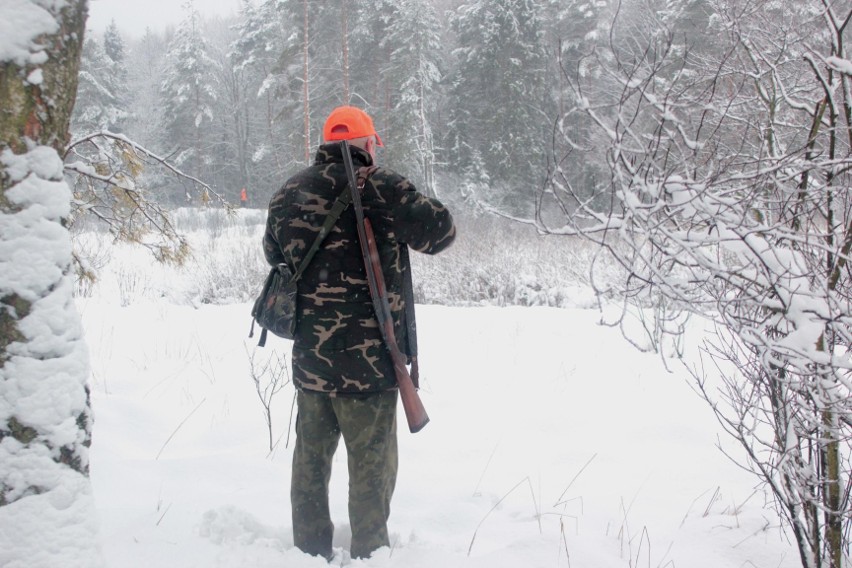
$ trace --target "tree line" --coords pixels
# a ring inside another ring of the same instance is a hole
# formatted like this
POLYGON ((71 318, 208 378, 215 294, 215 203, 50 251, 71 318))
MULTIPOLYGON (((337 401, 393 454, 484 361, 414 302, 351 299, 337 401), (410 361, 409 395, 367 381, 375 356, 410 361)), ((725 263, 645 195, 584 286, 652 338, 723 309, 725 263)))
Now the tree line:
MULTIPOLYGON (((147 32, 141 39, 125 39, 114 22, 101 36, 91 34, 85 43, 77 105, 71 130, 77 138, 99 131, 119 132, 209 185, 231 202, 245 186, 254 205, 262 206, 290 173, 309 162, 320 139, 323 118, 338 104, 355 104, 371 113, 386 144, 380 161, 410 177, 421 191, 447 199, 485 202, 518 214, 532 212, 536 191, 544 186, 554 160, 553 133, 570 95, 563 74, 583 75, 583 68, 569 70, 604 33, 613 13, 622 8, 615 2, 504 0, 385 0, 373 1, 245 0, 235 19, 205 18, 193 0, 183 3, 184 18, 174 29, 147 32)), ((177 183, 156 170, 137 173, 146 194, 162 203, 175 205, 196 199, 189 182, 177 183)), ((671 29, 680 30, 694 21, 695 2, 661 2, 669 7, 661 13, 671 29)), ((88 151, 94 162, 101 161, 110 144, 88 151)), ((634 1, 630 9, 642 13, 645 2, 634 1)))

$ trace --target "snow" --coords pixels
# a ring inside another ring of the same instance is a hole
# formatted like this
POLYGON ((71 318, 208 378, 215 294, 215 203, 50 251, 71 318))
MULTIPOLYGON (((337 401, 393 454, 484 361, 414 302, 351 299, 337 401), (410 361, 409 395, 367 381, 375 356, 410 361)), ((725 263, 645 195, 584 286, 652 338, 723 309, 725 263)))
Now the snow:
MULTIPOLYGON (((93 540, 93 536, 98 534, 98 518, 94 512, 94 503, 89 482, 80 476, 66 472, 59 474, 54 481, 59 485, 56 489, 40 495, 31 496, 6 506, 0 514, 0 563, 4 568, 93 568, 99 565, 88 551, 99 546, 98 542, 93 540)), ((36 467, 47 469, 50 464, 32 464, 36 467)))
MULTIPOLYGON (((433 421, 415 436, 400 428, 401 469, 390 521, 392 548, 379 550, 370 560, 349 560, 345 452, 337 452, 331 489, 331 509, 336 525, 334 565, 385 567, 644 567, 737 568, 745 565, 793 567, 799 560, 751 477, 727 460, 716 446, 720 430, 709 409, 690 388, 685 374, 667 372, 658 356, 636 352, 614 329, 600 326, 598 311, 577 309, 418 306, 423 401, 433 421)), ((292 386, 277 394, 272 406, 276 450, 270 454, 262 408, 250 376, 249 356, 289 355, 289 342, 275 338, 262 350, 247 339, 249 304, 182 306, 143 300, 121 308, 108 298, 78 299, 92 351, 94 408, 97 419, 92 454, 92 477, 107 565, 124 568, 257 567, 311 568, 328 565, 293 548, 290 531, 289 488, 292 386)))
MULTIPOLYGON (((41 5, 43 1, 23 0, 0 0, 0 14, 4 14, 0 21, 0 61, 10 61, 20 66, 31 64, 37 65, 46 62, 47 56, 43 49, 35 44, 35 39, 41 35, 56 32, 58 24, 54 17, 41 5)), ((59 3, 51 1, 51 5, 59 3)))
MULTIPOLYGON (((392 546, 363 561, 348 558, 346 453, 336 455, 331 490, 331 508, 336 527, 334 565, 413 568, 464 567, 732 568, 748 565, 793 568, 799 560, 755 478, 730 462, 717 447, 739 456, 676 363, 638 352, 615 329, 599 325, 602 314, 589 308, 588 292, 578 294, 576 308, 523 308, 418 306, 422 396, 432 421, 420 434, 409 434, 400 418, 400 474, 389 524, 392 546)), ((44 360, 39 381, 21 382, 14 388, 58 443, 67 443, 77 430, 61 420, 50 430, 51 411, 59 417, 72 415, 80 392, 65 389, 62 373, 89 375, 95 421, 90 455, 91 490, 80 476, 52 466, 51 456, 34 452, 10 462, 17 449, 6 438, 0 462, 7 479, 25 474, 55 488, 0 509, 0 565, 17 568, 98 567, 84 551, 101 548, 106 566, 118 568, 267 567, 310 568, 328 565, 293 548, 289 500, 293 390, 290 384, 272 399, 274 451, 270 452, 263 410, 251 377, 250 357, 289 356, 289 343, 273 337, 264 349, 248 339, 250 303, 204 304, 194 294, 200 275, 196 266, 183 271, 160 270, 141 250, 106 244, 111 250, 99 284, 76 299, 91 357, 79 339, 79 327, 61 307, 70 294, 65 283, 40 308, 51 317, 26 330, 51 339, 31 348, 52 351, 57 360, 44 360)), ((233 233, 200 223, 229 245, 214 240, 200 250, 221 275, 259 245, 258 226, 241 226, 236 219, 233 233)), ((55 171, 51 156, 3 157, 19 183, 33 182, 32 169, 48 175, 55 171)), ((66 210, 38 187, 15 198, 57 215, 66 210)), ((57 251, 34 238, 21 244, 61 258, 57 251)), ((697 326, 690 331, 691 345, 697 345, 704 333, 697 326)), ((35 214, 25 235, 40 234, 35 214)), ((79 243, 110 236, 82 234, 79 243)))
POLYGON ((842 58, 835 56, 829 56, 825 58, 826 65, 832 69, 848 75, 852 75, 852 62, 847 59, 842 58))
POLYGON ((44 81, 43 70, 39 68, 32 71, 28 76, 26 80, 28 84, 35 85, 42 85, 44 81))
POLYGON ((52 286, 64 267, 63 261, 70 259, 71 247, 70 240, 62 237, 68 233, 58 221, 70 211, 70 192, 62 177, 62 163, 55 151, 46 147, 38 147, 22 156, 16 156, 8 149, 0 156, 0 160, 8 170, 11 179, 17 183, 6 194, 12 203, 23 208, 19 213, 0 217, 0 267, 4 276, 0 285, 0 291, 15 293, 31 301, 41 296, 45 290, 52 286))

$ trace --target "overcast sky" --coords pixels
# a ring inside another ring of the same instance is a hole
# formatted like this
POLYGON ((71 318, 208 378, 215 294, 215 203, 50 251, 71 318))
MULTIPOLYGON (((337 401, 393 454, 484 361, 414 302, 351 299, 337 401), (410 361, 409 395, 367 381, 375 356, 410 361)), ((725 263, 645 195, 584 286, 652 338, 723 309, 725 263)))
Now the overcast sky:
MULTIPOLYGON (((148 26, 153 30, 161 30, 170 25, 177 24, 183 17, 184 13, 181 7, 184 2, 180 0, 90 0, 88 28, 97 32, 102 32, 114 18, 121 32, 132 37, 141 37, 148 26)), ((196 7, 203 15, 210 14, 229 15, 238 11, 240 0, 195 0, 196 7)))

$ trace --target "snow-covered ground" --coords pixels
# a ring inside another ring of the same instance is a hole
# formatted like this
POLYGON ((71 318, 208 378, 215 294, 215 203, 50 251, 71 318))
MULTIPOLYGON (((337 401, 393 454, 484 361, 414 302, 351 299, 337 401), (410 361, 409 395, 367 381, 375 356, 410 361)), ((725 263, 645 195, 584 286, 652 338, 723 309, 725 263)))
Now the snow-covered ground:
MULTIPOLYGON (((349 560, 345 452, 338 452, 331 487, 332 514, 336 524, 334 565, 419 568, 480 567, 667 568, 787 568, 799 565, 794 546, 786 539, 754 478, 731 463, 716 446, 720 442, 733 452, 705 403, 691 390, 684 372, 667 372, 658 356, 636 352, 614 329, 598 326, 599 313, 586 309, 418 306, 423 399, 432 420, 424 431, 412 436, 400 420, 400 473, 390 521, 392 549, 381 549, 370 560, 349 560)), ((328 565, 293 548, 289 504, 292 385, 273 397, 273 435, 278 447, 270 453, 262 404, 251 378, 250 356, 255 353, 255 369, 263 358, 289 355, 289 343, 274 337, 263 350, 247 339, 249 304, 183 306, 156 300, 134 302, 124 308, 95 295, 78 299, 92 356, 95 422, 91 469, 107 565, 114 568, 267 567, 308 568, 328 565)))

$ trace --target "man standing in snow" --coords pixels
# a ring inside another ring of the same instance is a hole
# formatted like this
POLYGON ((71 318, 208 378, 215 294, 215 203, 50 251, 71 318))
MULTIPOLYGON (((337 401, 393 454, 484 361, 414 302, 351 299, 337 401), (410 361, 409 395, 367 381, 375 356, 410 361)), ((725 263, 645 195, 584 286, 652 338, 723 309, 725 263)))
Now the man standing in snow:
MULTIPOLYGON (((380 547, 389 545, 387 524, 397 471, 396 411, 398 394, 392 360, 380 333, 367 282, 354 213, 351 206, 345 210, 298 282, 298 323, 292 356, 298 408, 291 491, 294 543, 301 551, 331 559, 334 527, 329 514, 328 493, 332 459, 342 434, 347 451, 349 475, 349 514, 352 531, 351 557, 366 557, 380 547)), ((324 143, 318 150, 314 164, 293 175, 271 199, 263 244, 266 258, 271 265, 286 263, 294 273, 312 244, 334 202, 348 186, 340 141, 347 139, 355 168, 373 166, 377 146, 383 146, 369 115, 353 106, 336 107, 324 124, 324 143)), ((448 247, 456 235, 451 213, 438 201, 420 194, 407 179, 386 168, 372 170, 362 192, 363 210, 374 228, 399 348, 410 357, 416 355, 412 299, 404 284, 410 275, 408 248, 431 255, 448 247)))

